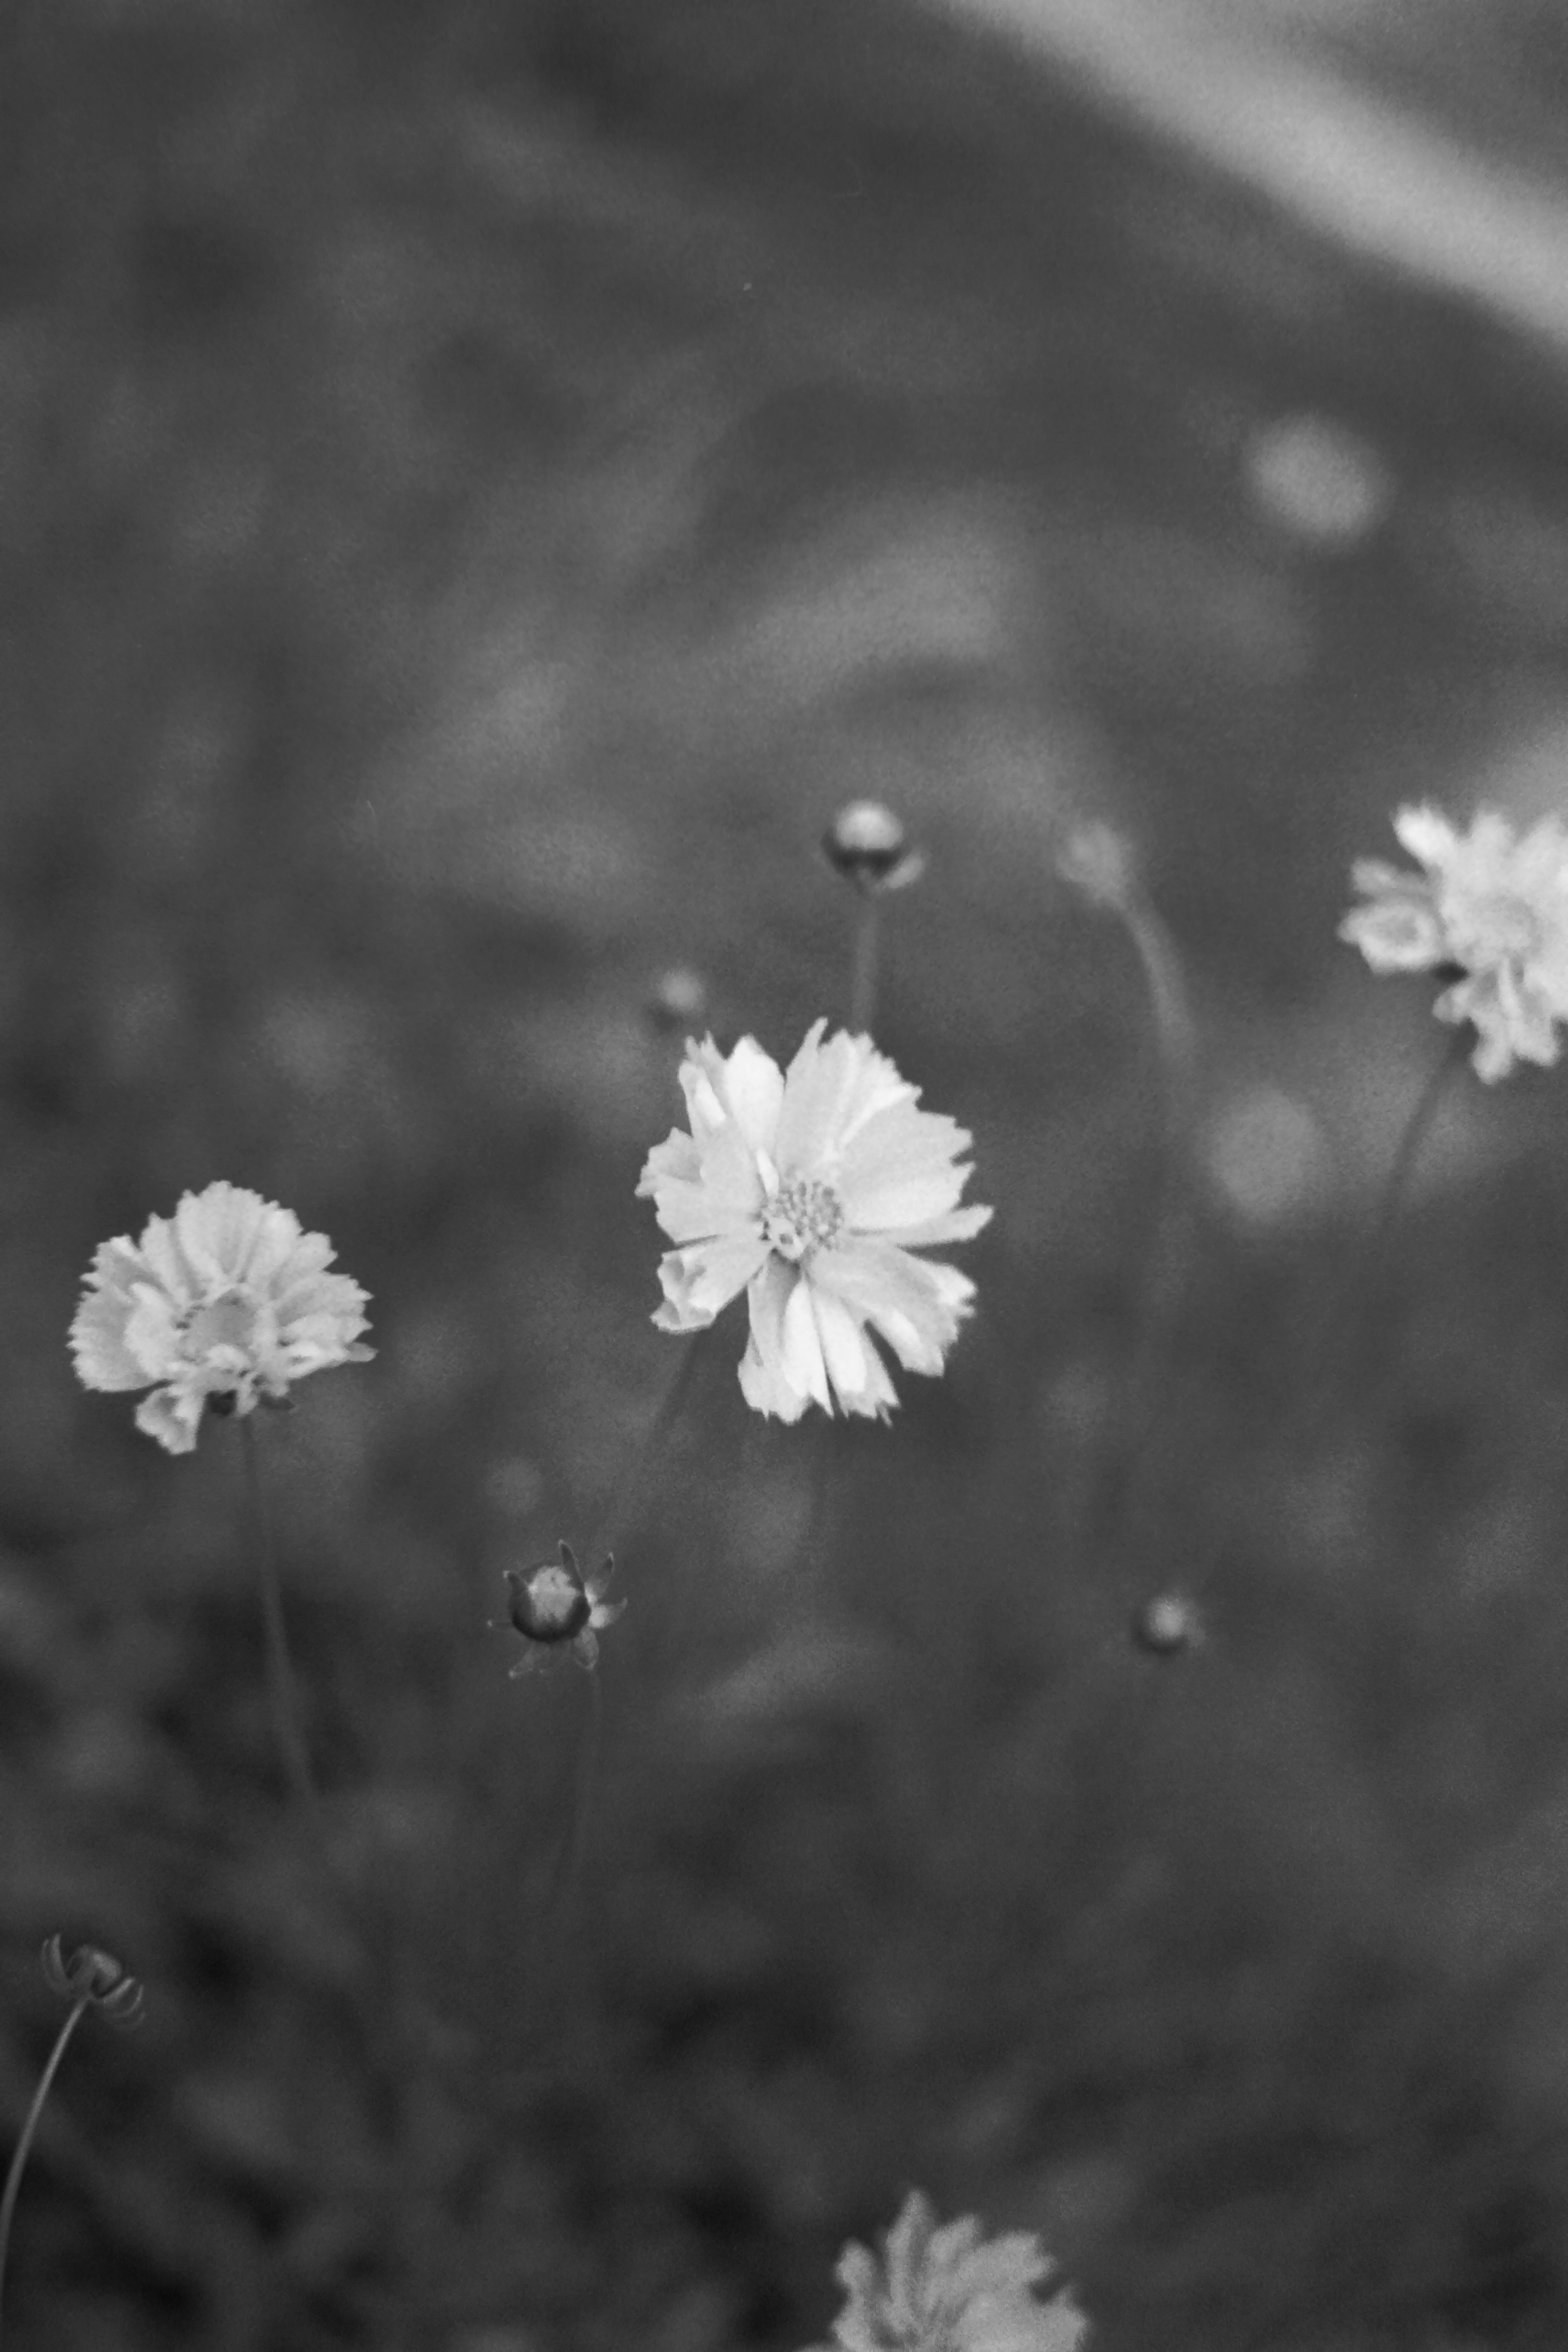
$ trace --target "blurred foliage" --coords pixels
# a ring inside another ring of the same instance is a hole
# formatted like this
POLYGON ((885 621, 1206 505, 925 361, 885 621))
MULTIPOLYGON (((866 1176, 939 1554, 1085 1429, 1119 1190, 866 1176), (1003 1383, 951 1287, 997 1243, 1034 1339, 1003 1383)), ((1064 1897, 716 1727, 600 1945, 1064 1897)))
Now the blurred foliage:
POLYGON ((1346 258, 982 44, 894 2, 22 0, 0 26, 0 707, 5 710, 0 1628, 5 2116, 18 2122, 57 2021, 35 1968, 44 1935, 103 1941, 149 1988, 141 2035, 79 2034, 24 2190, 7 2306, 17 2347, 789 2347, 823 2330, 837 2244, 887 2225, 907 2185, 1046 2237, 1077 2275, 1102 2349, 1555 2345, 1568 2315, 1568 1975, 1563 1119, 1551 1076, 1456 1098, 1366 1313, 1379 1346, 1310 1428, 1291 1410, 1320 1298, 1436 1044, 1420 991, 1371 983, 1331 939, 1352 851, 1379 850, 1401 797, 1558 799, 1568 725, 1568 450, 1559 369, 1460 310, 1346 258), (849 912, 813 845, 837 802, 888 796, 932 853, 930 878, 892 909, 879 1040, 977 1139, 982 1312, 940 1386, 910 1380, 893 1430, 782 1430, 748 1421, 722 1325, 668 1447, 625 1477, 670 1371, 637 1168, 675 1117, 678 1041, 646 1011, 661 971, 695 966, 723 1037, 751 1027, 779 1054, 848 987, 849 912), (220 1175, 289 1202, 374 1292, 377 1364, 318 1381, 263 1433, 339 1878, 326 1886, 281 1810, 228 1427, 175 1463, 72 1385, 62 1339, 92 1246, 220 1175), (1102 1508, 1159 1164, 1138 975, 1117 930, 1052 878, 1059 825, 1086 811, 1122 824, 1188 961, 1205 1040, 1193 1266, 1155 1428, 1113 1527, 1102 1508), (584 1677, 509 1684, 500 1568, 599 1538, 614 1493, 626 1619, 605 1644, 604 1751, 582 1884, 552 1905, 587 1716, 584 1677), (1168 1664, 1129 1646, 1130 1612, 1167 1585, 1201 1588, 1208 1641, 1168 1664))

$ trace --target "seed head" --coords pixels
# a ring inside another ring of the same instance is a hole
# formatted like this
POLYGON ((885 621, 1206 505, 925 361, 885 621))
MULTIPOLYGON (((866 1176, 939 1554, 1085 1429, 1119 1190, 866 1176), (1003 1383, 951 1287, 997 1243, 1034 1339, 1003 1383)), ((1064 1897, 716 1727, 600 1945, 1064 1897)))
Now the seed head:
POLYGON ((144 2004, 143 1988, 114 1957, 100 1948, 86 1945, 78 1948, 67 1961, 63 1955, 62 1938, 57 1934, 44 1943, 40 1963, 46 1982, 57 1996, 73 2003, 86 2002, 99 2009, 113 2023, 130 2030, 142 2021, 144 2004))
POLYGON ((885 804, 860 799, 840 808, 822 838, 822 851, 833 868, 865 897, 904 887, 917 880, 925 868, 925 854, 909 846, 903 824, 885 804))

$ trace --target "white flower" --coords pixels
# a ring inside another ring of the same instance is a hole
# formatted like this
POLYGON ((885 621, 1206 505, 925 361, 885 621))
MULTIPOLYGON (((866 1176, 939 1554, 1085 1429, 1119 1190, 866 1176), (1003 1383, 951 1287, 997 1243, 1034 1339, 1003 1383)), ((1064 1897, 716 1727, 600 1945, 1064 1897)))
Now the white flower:
POLYGON ((1059 2291, 1044 2304, 1031 2292, 1054 2268, 1032 2231, 984 2240, 978 2221, 971 2216, 939 2227, 928 2199, 912 2191, 885 2241, 882 2260, 855 2242, 846 2247, 836 2273, 846 2293, 846 2305, 833 2324, 837 2352, 1076 2352, 1088 2324, 1068 2295, 1059 2291))
POLYGON ((1554 814, 1543 818, 1517 840, 1506 817, 1482 811, 1462 835, 1438 811, 1424 806, 1401 809, 1394 821, 1397 837, 1424 870, 1399 869, 1374 859, 1355 863, 1354 885, 1369 900, 1344 918, 1339 936, 1359 948, 1374 971, 1439 971, 1451 980, 1434 1010, 1447 1023, 1472 1022, 1478 1035, 1473 1065, 1481 1078, 1491 1083, 1508 1075, 1517 1060, 1552 1066, 1560 1055, 1556 1023, 1568 1020, 1568 827, 1554 814))
POLYGON ((972 1237, 991 1217, 989 1208, 957 1205, 971 1170, 954 1164, 972 1139, 951 1119, 917 1109, 919 1095, 865 1036, 840 1032, 826 1040, 818 1020, 785 1073, 748 1036, 725 1057, 710 1040, 689 1044, 680 1074, 691 1125, 649 1152, 637 1191, 654 1199, 660 1225, 676 1245, 660 1262, 665 1301, 653 1320, 676 1333, 703 1328, 743 1287, 749 1294, 751 1337, 740 1367, 741 1388, 753 1409, 795 1423, 813 1401, 824 1410, 884 1417, 898 1398, 869 1332, 876 1332, 906 1369, 935 1376, 970 1307, 974 1286, 953 1267, 913 1255, 919 1247, 972 1237))
POLYGON ((249 1413, 259 1399, 281 1401, 293 1381, 334 1365, 368 1360, 374 1351, 355 1342, 366 1327, 366 1294, 352 1278, 325 1271, 336 1255, 325 1234, 305 1234, 293 1213, 225 1181, 183 1197, 172 1220, 152 1216, 138 1242, 121 1236, 98 1250, 69 1335, 76 1370, 86 1387, 110 1391, 153 1387, 135 1412, 136 1425, 174 1454, 192 1451, 208 1400, 221 1400, 230 1412, 249 1413))

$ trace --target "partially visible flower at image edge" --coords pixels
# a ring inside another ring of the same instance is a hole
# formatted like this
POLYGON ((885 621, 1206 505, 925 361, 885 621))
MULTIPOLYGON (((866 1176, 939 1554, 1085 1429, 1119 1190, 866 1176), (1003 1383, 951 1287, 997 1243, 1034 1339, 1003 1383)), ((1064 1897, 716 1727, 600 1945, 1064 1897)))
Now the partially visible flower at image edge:
POLYGON ((349 1276, 326 1271, 336 1254, 325 1234, 304 1233, 295 1213, 224 1181, 197 1194, 186 1192, 171 1219, 152 1216, 138 1241, 122 1236, 98 1249, 68 1336, 76 1370, 85 1386, 102 1391, 152 1390, 135 1412, 136 1425, 173 1454, 192 1452, 207 1405, 246 1415, 260 1402, 281 1402, 294 1381, 316 1371, 373 1357, 358 1338, 366 1328, 367 1294, 349 1276))
POLYGON ((809 1032, 785 1074, 748 1035, 725 1056, 710 1039, 689 1043, 680 1075, 691 1131, 676 1130, 648 1154, 637 1191, 654 1199, 660 1226, 675 1244, 659 1265, 665 1300, 652 1319, 666 1331, 692 1332, 706 1327, 743 1288, 748 1294, 751 1336, 738 1371, 746 1402, 762 1413, 797 1422, 808 1406, 884 1419, 898 1400, 873 1332, 909 1370, 937 1375, 972 1304, 974 1285, 954 1267, 913 1255, 923 1246, 972 1238, 990 1219, 990 1208, 958 1204, 972 1169, 955 1164, 972 1139, 952 1118, 918 1109, 919 1094, 866 1036, 840 1032, 826 1039, 822 1019, 809 1032))
POLYGON ((1352 881, 1368 903, 1354 908, 1341 923, 1340 937, 1358 948, 1376 972, 1435 971, 1450 981, 1434 1007, 1438 1019, 1457 1024, 1469 1020, 1478 1034, 1472 1066, 1488 1084, 1507 1076, 1519 1060, 1549 1066, 1560 1057, 1556 1024, 1568 1020, 1568 827, 1555 815, 1545 816, 1517 838, 1509 821, 1496 811, 1481 811, 1463 834, 1430 806, 1402 807, 1394 820, 1396 836, 1423 870, 1402 869, 1373 859, 1356 861, 1352 881))
POLYGON ((930 2200, 914 2190, 885 2239, 881 2258, 857 2242, 847 2245, 835 2272, 847 2299, 833 2325, 833 2345, 813 2347, 811 2352, 1076 2352, 1088 2323, 1068 2294, 1058 2289, 1044 2303, 1031 2291, 1052 2275, 1054 2267, 1033 2232, 1016 2232, 984 2240, 978 2220, 969 2216, 939 2227, 930 2200))

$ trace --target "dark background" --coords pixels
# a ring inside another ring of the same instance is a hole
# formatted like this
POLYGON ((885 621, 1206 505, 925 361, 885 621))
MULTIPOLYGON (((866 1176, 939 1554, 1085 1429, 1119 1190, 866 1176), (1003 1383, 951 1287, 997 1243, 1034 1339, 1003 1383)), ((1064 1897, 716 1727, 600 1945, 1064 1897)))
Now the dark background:
MULTIPOLYGON (((1555 805, 1568 748, 1568 425, 1562 359, 1499 319, 1335 246, 1022 56, 891 0, 61 5, 0 26, 0 2104, 14 2132, 59 2018, 36 1971, 45 1935, 108 1943, 148 1988, 137 2037, 88 2018, 64 2067, 19 2204, 6 2307, 16 2351, 796 2347, 827 2327, 838 2245, 887 2227, 907 2188, 1044 2236, 1072 2272, 1102 2352, 1559 2345, 1568 2320, 1568 1822, 1564 1123, 1556 1073, 1455 1088, 1356 1324, 1357 1372, 1307 1414, 1307 1331, 1441 1045, 1425 982, 1374 982, 1334 937, 1353 854, 1388 854, 1396 803, 1555 805), (738 1397, 739 1311, 707 1341, 677 1427, 628 1475, 671 1369, 637 1168, 676 1117, 679 1044, 647 1011, 661 971, 694 967, 724 1042, 750 1028, 780 1058, 847 997, 852 907, 815 851, 837 803, 886 797, 930 851, 927 880, 891 906, 878 1040, 975 1139, 980 1311, 939 1384, 905 1377, 892 1429, 763 1425, 738 1397), (91 1249, 220 1175, 289 1203, 372 1291, 376 1363, 315 1380, 260 1430, 337 1875, 324 1885, 278 1783, 232 1426, 173 1461, 72 1382, 64 1338, 91 1249), (1113 1527, 1096 1512, 1161 1172, 1147 1015, 1125 936, 1055 879, 1063 826, 1090 814, 1122 826, 1185 962, 1201 1037, 1191 1252, 1156 1432, 1113 1527), (590 1715, 585 1676, 508 1682, 500 1571, 614 1523, 626 1617, 605 1643, 603 1753, 577 1886, 550 1907, 590 1715), (1201 1590, 1207 1642, 1164 1664, 1128 1643, 1129 1611, 1170 1585, 1201 1590)), ((1344 68, 1561 189, 1568 69, 1553 10, 1502 5, 1340 27, 1344 68)))

